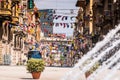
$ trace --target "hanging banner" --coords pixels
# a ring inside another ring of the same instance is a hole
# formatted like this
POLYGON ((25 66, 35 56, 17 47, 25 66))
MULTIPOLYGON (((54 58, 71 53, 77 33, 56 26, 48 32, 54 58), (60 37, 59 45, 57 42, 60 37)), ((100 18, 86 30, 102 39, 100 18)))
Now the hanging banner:
POLYGON ((55 25, 55 27, 59 27, 63 26, 63 28, 67 28, 65 27, 70 28, 70 27, 73 28, 74 24, 75 23, 54 23, 55 25))
POLYGON ((41 25, 41 29, 44 34, 45 37, 48 36, 48 32, 53 32, 52 29, 53 31, 52 27, 53 29, 52 25, 53 27, 53 10, 51 9, 45 9, 43 10, 39 10, 40 15, 41 13, 40 20, 42 24, 41 25))

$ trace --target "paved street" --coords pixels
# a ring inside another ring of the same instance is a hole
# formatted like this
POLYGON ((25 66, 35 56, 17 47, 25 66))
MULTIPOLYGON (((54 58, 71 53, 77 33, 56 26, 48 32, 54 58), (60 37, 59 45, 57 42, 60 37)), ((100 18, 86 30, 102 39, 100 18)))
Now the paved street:
MULTIPOLYGON (((31 74, 27 71, 25 66, 0 66, 0 80, 33 80, 31 74)), ((72 69, 69 67, 46 67, 44 71, 41 75, 41 76, 39 80, 61 80, 61 78, 63 78, 67 72, 68 72, 72 69)), ((106 74, 107 75, 109 73, 113 74, 109 71, 111 70, 105 70, 104 73, 102 72, 99 74, 95 80, 100 80, 104 78, 106 74)), ((113 78, 112 76, 110 80, 120 80, 120 71, 117 71, 117 72, 113 78)))
MULTIPOLYGON (((31 75, 32 74, 28 73, 28 71, 27 71, 25 66, 0 66, 0 80, 33 80, 31 75)), ((72 68, 67 67, 69 68, 63 67, 46 67, 44 71, 41 75, 41 76, 40 80, 59 80, 64 76, 66 72, 67 72, 72 68)))

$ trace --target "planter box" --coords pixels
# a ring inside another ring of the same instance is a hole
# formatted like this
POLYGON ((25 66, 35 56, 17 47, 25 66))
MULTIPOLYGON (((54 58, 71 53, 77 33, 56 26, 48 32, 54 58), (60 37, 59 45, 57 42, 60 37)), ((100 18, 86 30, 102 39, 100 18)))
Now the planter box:
POLYGON ((33 79, 39 79, 41 74, 41 72, 32 72, 32 75, 33 79))

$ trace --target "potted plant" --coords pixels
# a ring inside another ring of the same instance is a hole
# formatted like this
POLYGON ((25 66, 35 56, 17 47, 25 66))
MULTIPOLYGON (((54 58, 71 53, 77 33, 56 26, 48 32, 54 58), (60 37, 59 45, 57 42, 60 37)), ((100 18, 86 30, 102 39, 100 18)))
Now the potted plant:
POLYGON ((32 58, 28 60, 27 65, 27 70, 31 73, 32 73, 33 80, 34 79, 39 79, 41 74, 41 71, 42 73, 45 68, 45 62, 41 59, 34 59, 32 58))

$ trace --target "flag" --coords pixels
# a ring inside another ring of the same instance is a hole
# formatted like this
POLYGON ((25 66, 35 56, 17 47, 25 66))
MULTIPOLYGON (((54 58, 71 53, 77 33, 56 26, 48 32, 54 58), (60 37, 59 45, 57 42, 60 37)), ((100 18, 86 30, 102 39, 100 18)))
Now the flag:
POLYGON ((67 28, 69 28, 69 24, 67 22, 66 25, 67 23, 67 28))
POLYGON ((59 23, 56 23, 56 27, 60 26, 59 25, 59 23))
POLYGON ((64 17, 63 15, 62 20, 64 20, 65 16, 64 17))
POLYGON ((64 24, 60 23, 61 26, 64 24))
POLYGON ((63 29, 64 28, 66 27, 66 23, 63 23, 64 25, 63 29))

